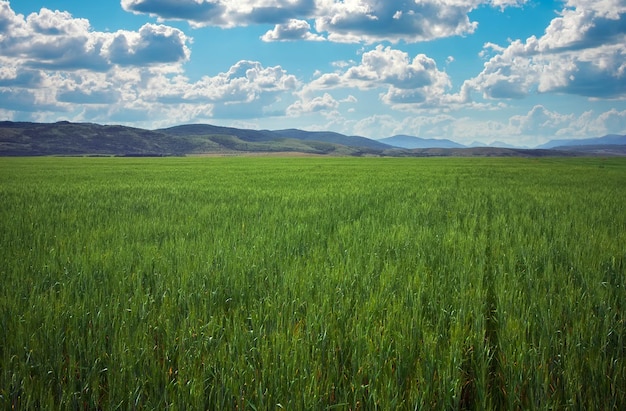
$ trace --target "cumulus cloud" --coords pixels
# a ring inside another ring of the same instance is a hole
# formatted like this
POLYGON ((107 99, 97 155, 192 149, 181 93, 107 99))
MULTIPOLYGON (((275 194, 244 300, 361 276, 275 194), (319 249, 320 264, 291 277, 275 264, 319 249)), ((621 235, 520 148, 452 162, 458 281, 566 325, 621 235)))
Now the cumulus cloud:
POLYGON ((506 125, 502 123, 502 128, 506 135, 525 141, 531 146, 544 142, 557 136, 563 138, 580 138, 592 136, 599 137, 610 133, 622 134, 626 128, 626 110, 620 111, 613 109, 600 113, 594 113, 591 109, 580 114, 564 113, 549 109, 542 105, 536 105, 525 114, 511 116, 506 125))
POLYGON ((243 60, 231 66, 229 70, 213 76, 205 76, 196 82, 191 83, 183 76, 170 77, 165 75, 156 76, 149 80, 149 84, 144 94, 146 98, 157 101, 166 102, 187 102, 200 101, 226 104, 247 103, 257 100, 264 94, 268 94, 295 90, 299 84, 295 76, 289 74, 279 66, 265 67, 259 62, 243 60))
POLYGON ((532 36, 525 41, 515 40, 506 47, 502 47, 489 43, 485 45, 484 55, 495 53, 485 64, 484 70, 476 77, 468 81, 467 85, 473 89, 481 91, 486 98, 522 98, 533 92, 554 92, 578 95, 595 98, 626 98, 626 15, 626 6, 622 0, 607 0, 602 2, 582 0, 571 0, 557 18, 553 19, 541 37, 532 36))
POLYGON ((478 140, 487 143, 502 141, 510 144, 534 147, 556 137, 563 138, 584 138, 592 136, 602 136, 608 134, 623 134, 626 129, 626 110, 620 111, 613 109, 598 114, 590 110, 579 114, 559 112, 541 105, 536 105, 525 114, 514 115, 507 119, 498 120, 494 119, 485 120, 470 116, 451 115, 446 113, 433 113, 429 115, 413 115, 402 119, 389 115, 375 115, 364 118, 356 122, 353 127, 356 134, 378 138, 398 134, 413 135, 426 138, 448 138, 452 136, 455 141, 468 145, 478 140))
POLYGON ((386 83, 402 89, 409 89, 420 88, 429 85, 434 81, 433 77, 437 74, 436 64, 433 60, 422 54, 417 55, 411 62, 408 54, 402 51, 379 45, 373 50, 363 54, 361 64, 357 66, 350 67, 346 73, 346 79, 367 83, 386 83))
POLYGON ((311 25, 305 20, 292 19, 284 24, 276 24, 274 28, 264 34, 261 38, 264 42, 281 41, 305 40, 318 41, 324 41, 325 37, 311 33, 311 25))
POLYGON ((145 24, 138 32, 120 31, 113 34, 113 39, 106 43, 103 51, 111 63, 125 66, 133 65, 160 64, 187 61, 191 53, 186 45, 188 39, 182 31, 168 26, 145 24))
POLYGON ((445 138, 449 136, 453 125, 456 119, 450 115, 444 114, 423 115, 411 116, 402 119, 390 115, 380 114, 376 114, 362 119, 357 122, 354 127, 356 134, 378 138, 390 137, 394 135, 410 135, 425 138, 445 138))
POLYGON ((0 1, 0 57, 11 58, 13 64, 34 68, 65 70, 74 70, 85 69, 107 71, 115 64, 139 66, 182 63, 190 57, 190 51, 187 44, 190 40, 181 30, 161 25, 146 24, 137 32, 122 30, 112 33, 93 31, 87 19, 73 18, 68 12, 52 11, 44 8, 38 13, 33 13, 26 17, 16 14, 10 7, 9 1, 0 1))
POLYGON ((578 116, 572 116, 572 120, 568 123, 565 123, 555 134, 564 138, 580 137, 597 136, 601 136, 609 134, 626 134, 626 110, 620 111, 614 109, 605 112, 597 113, 591 110, 585 112, 578 116))
POLYGON ((423 54, 419 54, 411 59, 408 53, 389 47, 378 45, 376 48, 362 54, 360 62, 335 73, 324 73, 305 86, 304 93, 309 93, 321 90, 340 88, 352 88, 364 90, 381 89, 386 90, 381 96, 382 102, 392 105, 422 104, 440 102, 451 83, 447 74, 437 68, 436 62, 431 58, 423 54))
POLYGON ((543 105, 536 105, 525 115, 517 115, 510 118, 508 123, 513 127, 515 134, 532 135, 554 135, 561 129, 573 121, 575 116, 571 115, 564 115, 553 111, 547 110, 543 105))
POLYGON ((624 130, 626 130, 626 110, 622 111, 619 111, 615 109, 611 109, 610 111, 605 112, 598 116, 598 122, 600 123, 604 133, 624 133, 624 130))
POLYGON ((168 0, 121 0, 122 7, 127 11, 152 15, 162 20, 186 20, 193 26, 206 26, 233 27, 254 24, 275 24, 275 28, 263 36, 264 41, 289 40, 318 40, 323 37, 335 42, 372 43, 383 41, 397 42, 401 40, 409 42, 426 41, 432 39, 474 33, 478 23, 470 21, 469 13, 481 5, 502 8, 524 4, 526 0, 430 0, 399 2, 371 0, 168 0), (314 21, 316 34, 311 31, 309 21, 314 21))
MULTIPOLYGON (((182 64, 190 58, 189 39, 181 30, 161 24, 145 24, 138 31, 120 30, 113 32, 99 32, 92 29, 88 20, 74 18, 69 13, 42 9, 25 17, 14 12, 7 1, 0 0, 0 108, 16 113, 40 112, 67 113, 66 119, 94 121, 145 121, 158 122, 157 118, 167 118, 169 122, 209 117, 224 107, 221 114, 236 113, 240 116, 263 113, 267 105, 273 104, 281 93, 291 93, 301 86, 298 80, 279 66, 267 67, 256 61, 241 60, 224 72, 191 81, 183 75, 182 64)), ((14 114, 8 118, 23 118, 23 115, 14 114)))
POLYGON ((319 0, 318 5, 318 14, 315 19, 317 32, 327 32, 329 40, 340 42, 362 42, 371 43, 387 40, 394 42, 401 40, 412 42, 423 41, 449 36, 470 34, 474 32, 477 26, 477 22, 471 22, 468 15, 475 6, 476 2, 468 1, 454 1, 450 2, 432 1, 408 2, 393 2, 350 0, 340 2, 332 0, 319 0))
POLYGON ((339 107, 339 103, 328 93, 324 93, 323 96, 310 99, 302 99, 297 101, 287 109, 287 114, 291 116, 298 116, 304 113, 308 113, 324 111, 337 109, 339 107))

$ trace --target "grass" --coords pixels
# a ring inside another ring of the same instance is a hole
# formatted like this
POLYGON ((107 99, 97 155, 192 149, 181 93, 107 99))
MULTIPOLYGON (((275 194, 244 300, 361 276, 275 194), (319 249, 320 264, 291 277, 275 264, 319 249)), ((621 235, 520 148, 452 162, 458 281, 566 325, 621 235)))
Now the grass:
POLYGON ((0 330, 0 406, 4 408, 181 409, 618 409, 626 407, 625 362, 626 162, 622 159, 388 159, 307 158, 175 158, 153 159, 91 158, 11 158, 0 162, 0 330))

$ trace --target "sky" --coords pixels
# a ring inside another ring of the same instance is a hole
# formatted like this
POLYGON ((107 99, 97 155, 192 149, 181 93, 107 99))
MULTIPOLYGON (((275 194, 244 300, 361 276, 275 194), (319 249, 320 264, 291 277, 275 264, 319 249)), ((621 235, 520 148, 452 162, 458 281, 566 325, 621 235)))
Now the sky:
POLYGON ((125 125, 153 129, 189 123, 204 123, 241 128, 326 130, 376 139, 402 134, 428 138, 448 138, 463 144, 502 142, 530 148, 552 139, 599 137, 608 134, 626 134, 626 0, 110 0, 88 1, 64 0, 0 0, 0 120, 48 122, 67 121, 125 125))

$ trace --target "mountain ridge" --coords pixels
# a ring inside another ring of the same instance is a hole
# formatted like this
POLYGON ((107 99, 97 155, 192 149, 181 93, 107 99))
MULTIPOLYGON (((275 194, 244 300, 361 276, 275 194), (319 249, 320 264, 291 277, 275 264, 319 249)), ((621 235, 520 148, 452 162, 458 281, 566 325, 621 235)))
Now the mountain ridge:
POLYGON ((394 136, 376 140, 396 147, 409 149, 422 148, 467 148, 467 147, 459 143, 446 139, 423 138, 409 135, 394 135, 394 136))
POLYGON ((626 135, 609 134, 601 137, 578 139, 561 139, 551 140, 543 144, 535 147, 539 149, 552 149, 560 147, 564 147, 594 145, 626 145, 626 135))
POLYGON ((533 149, 512 146, 501 143, 505 147, 494 146, 468 147, 450 140, 442 139, 427 139, 405 135, 398 135, 378 140, 357 136, 350 136, 330 131, 308 131, 297 129, 263 130, 243 129, 205 124, 186 124, 165 128, 150 130, 119 125, 103 125, 95 123, 76 123, 65 121, 46 123, 0 121, 0 156, 67 155, 165 156, 178 156, 204 154, 297 152, 307 154, 363 156, 431 156, 435 155, 474 156, 499 155, 503 156, 564 155, 626 155, 626 136, 612 135, 596 138, 573 140, 555 140, 533 149))

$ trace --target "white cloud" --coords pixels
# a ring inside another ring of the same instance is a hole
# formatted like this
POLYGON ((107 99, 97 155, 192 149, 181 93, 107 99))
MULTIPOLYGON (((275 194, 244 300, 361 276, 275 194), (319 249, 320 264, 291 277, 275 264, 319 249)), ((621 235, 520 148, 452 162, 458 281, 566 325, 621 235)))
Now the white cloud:
POLYGON ((536 105, 525 115, 517 115, 510 118, 509 123, 517 135, 531 135, 550 136, 555 134, 561 129, 571 123, 574 119, 574 115, 565 115, 548 110, 541 105, 536 105))
POLYGON ((318 41, 325 41, 324 37, 311 33, 311 26, 306 20, 290 19, 287 23, 281 24, 276 24, 273 30, 266 32, 261 38, 264 42, 281 41, 305 40, 318 41))
POLYGON ((310 113, 323 111, 334 110, 339 107, 339 103, 328 93, 324 93, 323 96, 310 99, 305 98, 297 101, 287 108, 287 114, 290 116, 298 116, 304 113, 310 113))
POLYGON ((333 0, 319 0, 315 26, 318 32, 327 32, 330 41, 353 43, 360 42, 371 43, 388 40, 394 42, 401 40, 409 42, 426 41, 432 39, 474 33, 478 23, 470 21, 468 14, 477 6, 477 2, 469 1, 452 1, 448 2, 436 1, 404 2, 386 2, 371 0, 348 0, 340 2, 333 0))
POLYGON ((559 130, 555 134, 564 138, 579 137, 602 136, 609 134, 626 134, 626 110, 622 111, 611 109, 611 110, 598 114, 595 113, 591 110, 584 112, 580 116, 574 117, 570 123, 566 124, 559 130))
POLYGON ((626 13, 626 3, 622 0, 567 0, 566 5, 568 7, 578 9, 584 9, 593 10, 598 16, 613 19, 618 19, 620 14, 626 13))
POLYGON ((223 72, 213 76, 205 76, 196 82, 190 84, 187 78, 179 75, 173 78, 163 75, 152 78, 149 85, 146 89, 145 95, 154 100, 183 101, 203 101, 226 104, 248 103, 258 99, 263 94, 296 90, 299 83, 295 76, 289 74, 279 66, 271 67, 263 67, 260 62, 243 60, 233 65, 227 72, 223 72))
POLYGON ((612 109, 606 112, 605 112, 598 116, 597 121, 600 125, 601 133, 612 134, 610 133, 619 134, 626 134, 626 110, 622 111, 619 111, 615 109, 612 109))
POLYGON ((598 114, 590 110, 584 112, 580 114, 564 113, 548 109, 541 105, 536 105, 524 115, 515 115, 510 117, 507 124, 501 123, 501 136, 493 135, 492 139, 510 138, 512 143, 523 144, 534 146, 555 138, 574 138, 599 137, 608 134, 626 134, 626 110, 618 111, 614 109, 598 114))
POLYGON ((380 44, 376 48, 362 54, 360 63, 352 65, 334 73, 324 73, 305 86, 303 90, 305 94, 327 89, 344 88, 351 88, 364 90, 379 89, 387 90, 380 95, 382 101, 390 105, 410 105, 433 104, 441 101, 446 91, 451 85, 450 79, 446 73, 437 69, 436 61, 421 53, 411 59, 407 53, 390 47, 384 47, 380 44))
POLYGON ((388 137, 394 134, 399 134, 394 132, 389 132, 397 127, 398 121, 394 116, 384 114, 375 115, 366 117, 359 120, 352 126, 353 134, 370 138, 381 138, 388 137))
POLYGON ((353 126, 354 134, 377 138, 400 134, 412 135, 424 138, 450 138, 462 144, 470 144, 476 141, 487 143, 501 141, 509 144, 533 147, 555 138, 581 138, 611 134, 626 134, 626 110, 620 111, 614 109, 598 114, 590 110, 580 114, 562 113, 537 105, 523 115, 513 115, 507 120, 484 119, 471 116, 455 115, 434 112, 430 115, 418 115, 401 118, 390 115, 373 115, 357 121, 353 126))
POLYGON ((390 137, 394 135, 410 135, 425 138, 448 138, 450 130, 455 120, 452 116, 445 114, 434 114, 432 115, 410 116, 400 119, 390 115, 373 115, 358 121, 355 126, 355 132, 360 135, 371 136, 378 138, 390 137))
POLYGON ((546 92, 572 94, 596 98, 626 98, 626 10, 625 2, 616 0, 598 1, 573 0, 568 2, 568 6, 573 7, 564 9, 557 18, 553 19, 542 37, 532 36, 525 41, 515 40, 504 48, 489 43, 485 44, 484 55, 490 50, 496 53, 485 65, 484 70, 475 78, 467 81, 468 87, 482 92, 485 98, 522 98, 533 92, 548 93, 546 92))
POLYGON ((111 63, 122 65, 135 65, 144 66, 148 64, 162 64, 185 61, 189 59, 190 51, 186 45, 189 40, 183 32, 174 28, 162 25, 145 24, 138 32, 120 31, 113 34, 113 40, 104 44, 103 52, 111 63))
POLYGON ((339 101, 342 103, 354 103, 358 102, 358 100, 355 96, 351 95, 350 95, 343 99, 339 101))
POLYGON ((122 30, 112 33, 93 31, 87 20, 74 18, 67 12, 53 11, 44 8, 38 13, 33 13, 26 17, 15 13, 8 2, 0 0, 0 28, 4 28, 0 40, 0 57, 7 58, 11 65, 52 70, 76 70, 83 69, 106 71, 116 64, 144 66, 149 65, 179 64, 189 59, 190 53, 187 44, 190 40, 183 32, 175 28, 159 25, 146 24, 137 32, 122 30))
POLYGON ((2 98, 1 108, 18 112, 42 111, 52 113, 68 113, 67 118, 75 119, 112 121, 131 118, 139 122, 151 116, 153 121, 167 113, 171 122, 201 115, 205 118, 217 112, 242 116, 262 113, 265 107, 277 101, 281 93, 291 93, 300 87, 298 80, 279 66, 265 67, 259 62, 243 60, 236 63, 227 71, 192 82, 182 74, 182 64, 190 58, 188 44, 191 40, 180 30, 164 25, 146 24, 137 31, 120 30, 112 33, 94 31, 87 20, 74 18, 68 13, 43 9, 26 17, 15 13, 8 2, 0 0, 0 94, 2 98))

